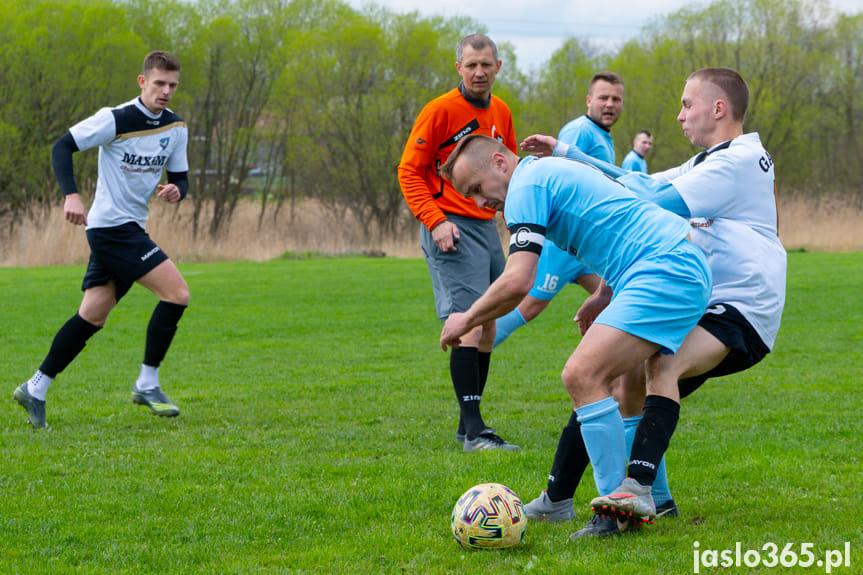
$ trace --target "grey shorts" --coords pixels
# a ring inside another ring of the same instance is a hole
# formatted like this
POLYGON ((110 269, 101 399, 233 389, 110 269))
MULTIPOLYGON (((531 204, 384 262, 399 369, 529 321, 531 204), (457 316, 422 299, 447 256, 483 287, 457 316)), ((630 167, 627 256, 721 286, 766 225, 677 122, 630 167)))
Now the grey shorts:
POLYGON ((452 313, 465 311, 487 290, 489 286, 502 272, 506 263, 497 228, 494 220, 482 220, 447 214, 447 219, 458 227, 460 236, 454 252, 443 252, 434 244, 431 232, 424 226, 420 226, 421 245, 432 280, 437 314, 440 320, 444 320, 452 313))

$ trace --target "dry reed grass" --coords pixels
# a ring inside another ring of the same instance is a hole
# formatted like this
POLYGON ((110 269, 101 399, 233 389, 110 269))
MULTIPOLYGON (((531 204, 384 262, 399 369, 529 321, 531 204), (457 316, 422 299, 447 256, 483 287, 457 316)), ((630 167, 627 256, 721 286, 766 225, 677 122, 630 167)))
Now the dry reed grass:
MULTIPOLYGON (((259 227, 258 220, 259 207, 251 202, 240 204, 228 228, 219 238, 211 238, 204 229, 195 237, 192 232, 191 202, 172 207, 154 201, 148 226, 150 235, 177 262, 200 262, 245 260, 264 261, 290 253, 298 254, 315 253, 332 255, 363 254, 405 258, 422 257, 418 237, 418 224, 411 225, 398 237, 368 239, 361 224, 351 217, 337 218, 313 201, 305 201, 296 209, 293 221, 286 209, 277 218, 267 215, 259 227)), ((845 252, 863 250, 860 206, 850 200, 793 198, 780 202, 780 230, 784 245, 790 250, 845 252)), ((0 266, 6 267, 84 264, 90 252, 82 228, 65 222, 60 206, 18 223, 12 232, 5 232, 0 250, 0 266)), ((379 237, 376 229, 368 237, 379 237)))
MULTIPOLYGON (((375 239, 380 236, 376 228, 366 235, 361 224, 350 216, 340 218, 328 212, 315 201, 304 201, 296 207, 294 218, 286 208, 276 218, 269 212, 258 225, 259 205, 249 202, 239 204, 229 225, 217 238, 210 237, 205 225, 193 234, 193 204, 184 202, 176 206, 154 201, 147 227, 148 233, 177 263, 249 260, 266 261, 290 252, 300 256, 311 252, 330 255, 356 254, 383 255, 398 257, 421 257, 418 238, 418 224, 413 225, 402 237, 375 239)), ((66 223, 61 206, 57 206, 18 223, 12 232, 5 232, 0 251, 0 266, 8 267, 53 265, 86 263, 90 251, 82 228, 66 223)))
POLYGON ((863 215, 863 207, 858 196, 828 196, 819 198, 792 197, 779 203, 779 222, 780 236, 787 250, 798 250, 820 252, 846 252, 863 251, 863 227, 860 222, 863 215))

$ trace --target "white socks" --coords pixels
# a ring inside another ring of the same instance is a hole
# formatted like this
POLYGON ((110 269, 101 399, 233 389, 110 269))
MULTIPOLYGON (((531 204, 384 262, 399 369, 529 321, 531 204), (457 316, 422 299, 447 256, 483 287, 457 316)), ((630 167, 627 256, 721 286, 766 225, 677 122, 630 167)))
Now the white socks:
POLYGON ((48 388, 53 381, 54 378, 49 377, 39 370, 37 370, 27 383, 27 390, 29 395, 44 402, 48 388))
MULTIPOLYGON (((27 391, 29 395, 44 402, 47 391, 54 379, 37 370, 33 376, 27 382, 27 391)), ((158 367, 153 367, 142 364, 141 372, 138 379, 135 384, 135 389, 139 391, 146 391, 159 387, 158 367)))
POLYGON ((159 368, 142 364, 141 372, 138 379, 135 384, 135 389, 138 391, 147 391, 159 387, 159 381, 158 374, 159 368))

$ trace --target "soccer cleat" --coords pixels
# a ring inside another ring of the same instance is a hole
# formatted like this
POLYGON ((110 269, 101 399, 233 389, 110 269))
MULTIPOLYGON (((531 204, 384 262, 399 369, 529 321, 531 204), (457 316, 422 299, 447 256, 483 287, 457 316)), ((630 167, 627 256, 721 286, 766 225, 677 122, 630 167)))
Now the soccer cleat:
POLYGON ((159 386, 156 388, 144 391, 132 390, 131 399, 133 403, 147 406, 155 416, 172 417, 179 415, 180 411, 166 396, 159 386))
POLYGON ((660 505, 656 506, 656 518, 665 517, 675 517, 679 516, 679 509, 676 503, 673 499, 671 499, 660 505))
POLYGON ((575 513, 573 507, 573 498, 570 498, 555 502, 548 497, 546 490, 543 490, 540 496, 523 506, 528 519, 553 523, 567 521, 575 519, 575 513))
MULTIPOLYGON (((466 439, 466 433, 460 429, 456 432, 456 442, 460 444, 464 443, 466 439)), ((482 433, 490 433, 494 434, 497 430, 493 428, 486 427, 482 433)))
POLYGON ((483 431, 474 440, 466 439, 463 445, 463 452, 469 452, 494 449, 508 451, 516 451, 521 450, 519 446, 507 442, 502 438, 494 433, 483 431))
POLYGON ((583 538, 590 537, 606 537, 620 534, 622 531, 617 520, 612 517, 607 517, 596 513, 590 520, 585 527, 570 535, 570 540, 573 541, 583 538))
POLYGON ((640 484, 635 480, 627 476, 616 490, 607 495, 594 498, 591 502, 591 507, 595 513, 625 521, 631 521, 635 523, 652 523, 656 515, 656 508, 651 493, 651 486, 640 484))
POLYGON ((27 383, 23 383, 15 391, 13 395, 15 401, 25 409, 28 415, 29 421, 33 428, 47 428, 45 409, 45 401, 31 396, 27 390, 27 383))

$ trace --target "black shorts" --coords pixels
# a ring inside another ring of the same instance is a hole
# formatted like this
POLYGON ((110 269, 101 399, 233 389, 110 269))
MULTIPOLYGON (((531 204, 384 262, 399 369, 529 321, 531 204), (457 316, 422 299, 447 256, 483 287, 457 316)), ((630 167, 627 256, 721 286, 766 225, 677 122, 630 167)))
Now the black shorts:
POLYGON ((86 233, 91 252, 87 270, 82 283, 82 291, 92 287, 105 285, 113 280, 115 287, 115 296, 118 301, 124 296, 135 282, 169 258, 137 223, 131 222, 116 227, 87 229, 86 233))
POLYGON ((732 374, 745 370, 761 361, 770 351, 753 327, 738 310, 729 304, 719 303, 709 307, 697 324, 703 328, 729 348, 730 352, 717 366, 705 373, 691 378, 683 379, 678 382, 681 398, 688 396, 704 383, 707 379, 732 374))

